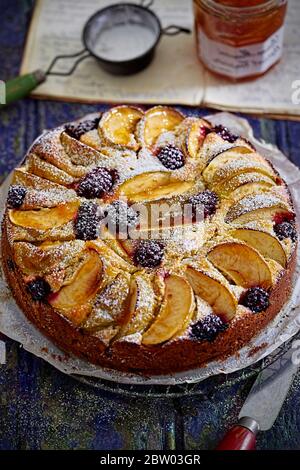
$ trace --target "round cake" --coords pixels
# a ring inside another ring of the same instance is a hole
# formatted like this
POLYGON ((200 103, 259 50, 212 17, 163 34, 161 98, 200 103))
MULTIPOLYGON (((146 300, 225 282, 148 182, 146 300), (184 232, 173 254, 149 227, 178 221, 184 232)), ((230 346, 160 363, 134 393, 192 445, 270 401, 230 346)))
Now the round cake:
POLYGON ((22 165, 14 171, 2 226, 2 256, 3 268, 15 300, 29 319, 60 348, 101 366, 146 374, 164 374, 198 367, 213 359, 223 359, 235 353, 258 333, 276 316, 289 297, 296 258, 297 235, 295 214, 287 185, 268 160, 258 153, 251 143, 221 125, 215 126, 201 118, 187 117, 174 108, 159 106, 146 110, 131 106, 116 106, 102 114, 96 113, 43 133, 31 146, 22 165))

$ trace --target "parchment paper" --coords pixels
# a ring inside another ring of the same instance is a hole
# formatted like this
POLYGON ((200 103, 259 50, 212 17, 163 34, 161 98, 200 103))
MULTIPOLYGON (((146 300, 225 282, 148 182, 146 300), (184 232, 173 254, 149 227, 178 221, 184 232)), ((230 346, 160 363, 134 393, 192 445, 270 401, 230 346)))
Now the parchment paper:
MULTIPOLYGON (((122 383, 139 384, 158 384, 169 385, 187 382, 197 382, 214 375, 221 373, 231 373, 251 365, 270 354, 282 344, 296 334, 300 328, 300 249, 298 249, 297 258, 297 266, 293 286, 293 294, 288 302, 274 320, 248 345, 239 351, 239 354, 224 361, 214 361, 201 368, 182 373, 148 377, 115 371, 90 364, 73 356, 69 356, 60 350, 49 340, 42 335, 26 318, 16 304, 1 273, 0 278, 0 332, 17 341, 28 351, 42 358, 64 373, 69 374, 79 374, 101 378, 122 383)), ((269 158, 289 185, 294 200, 296 211, 300 217, 300 170, 287 159, 277 148, 254 139, 252 131, 247 121, 227 113, 220 113, 206 117, 216 124, 222 124, 227 126, 237 133, 244 136, 253 142, 259 152, 269 158)), ((1 189, 0 195, 1 199, 0 216, 2 218, 7 186, 10 182, 7 180, 1 189)))

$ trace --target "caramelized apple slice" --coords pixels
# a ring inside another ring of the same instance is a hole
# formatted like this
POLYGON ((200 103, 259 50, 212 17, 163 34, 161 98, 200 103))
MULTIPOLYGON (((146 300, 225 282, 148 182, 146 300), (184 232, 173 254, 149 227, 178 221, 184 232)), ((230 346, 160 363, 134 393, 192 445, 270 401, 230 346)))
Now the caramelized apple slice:
POLYGON ((199 152, 201 148, 206 137, 208 131, 211 127, 210 123, 204 119, 192 117, 187 117, 176 127, 175 134, 175 145, 183 150, 183 152, 191 158, 199 158, 199 152))
POLYGON ((117 106, 104 113, 99 124, 99 128, 105 140, 112 144, 128 148, 136 151, 139 147, 135 137, 135 130, 138 123, 144 114, 139 108, 126 106, 117 106))
POLYGON ((286 254, 281 244, 277 238, 270 234, 266 232, 259 230, 255 230, 251 228, 239 228, 232 231, 231 233, 233 237, 243 241, 260 252, 263 257, 275 260, 278 263, 284 267, 286 266, 287 260, 286 254))
POLYGON ((289 206, 280 198, 269 193, 262 193, 243 197, 239 201, 232 205, 226 215, 225 222, 229 223, 233 222, 238 224, 257 220, 262 218, 271 220, 276 215, 292 215, 292 212, 289 206))
POLYGON ((215 314, 219 315, 227 322, 231 320, 235 316, 237 304, 237 301, 232 292, 223 284, 218 280, 213 278, 204 272, 191 266, 189 266, 186 271, 186 276, 192 287, 196 295, 197 295, 207 302, 212 308, 215 314))
POLYGON ((249 190, 249 193, 260 192, 267 190, 276 184, 273 180, 267 176, 259 173, 253 172, 244 173, 237 175, 230 179, 225 181, 222 185, 217 185, 215 189, 220 195, 227 196, 232 194, 236 198, 239 194, 243 197, 243 192, 247 193, 249 190))
POLYGON ((120 332, 120 337, 126 336, 137 333, 142 333, 147 327, 154 315, 155 303, 155 296, 150 278, 142 272, 138 272, 132 276, 129 295, 128 311, 125 317, 125 323, 120 332))
POLYGON ((168 185, 157 188, 150 192, 146 192, 137 194, 129 199, 133 202, 137 202, 148 201, 146 202, 157 200, 164 198, 168 198, 175 197, 184 193, 188 191, 192 188, 193 184, 192 182, 179 182, 173 183, 168 185))
POLYGON ((75 240, 68 242, 46 242, 38 246, 34 244, 26 242, 18 242, 14 243, 14 257, 17 264, 23 272, 29 275, 33 274, 42 276, 54 269, 60 269, 70 264, 75 262, 82 252, 84 248, 84 242, 80 240, 75 240))
POLYGON ((197 158, 199 154, 199 152, 202 146, 207 133, 208 126, 207 125, 204 120, 199 119, 199 121, 192 124, 189 133, 187 137, 187 145, 186 143, 188 154, 193 158, 197 158))
POLYGON ((146 112, 144 116, 139 123, 137 129, 138 136, 141 144, 151 148, 155 144, 157 139, 160 134, 164 132, 171 131, 184 119, 183 115, 178 111, 172 108, 163 106, 157 106, 150 109, 146 112))
POLYGON ((47 162, 39 157, 39 156, 34 154, 30 154, 26 161, 27 170, 31 173, 40 177, 46 179, 59 185, 68 186, 74 183, 76 179, 64 171, 58 168, 52 164, 47 162))
POLYGON ((104 327, 121 323, 124 315, 125 304, 129 291, 130 274, 121 272, 109 283, 105 286, 101 292, 97 296, 92 311, 85 324, 83 327, 91 331, 96 331, 104 327))
POLYGON ((193 291, 186 279, 176 275, 171 275, 165 279, 165 297, 159 314, 150 327, 143 335, 142 343, 146 345, 154 345, 162 343, 172 338, 178 331, 182 330, 183 326, 191 319, 195 306, 193 291))
POLYGON ((226 242, 218 245, 211 250, 208 254, 208 259, 219 269, 238 285, 247 288, 258 286, 268 289, 272 286, 272 277, 270 269, 267 263, 258 251, 247 245, 233 242, 226 242))
POLYGON ((98 130, 99 129, 94 129, 90 131, 89 131, 80 136, 80 141, 86 145, 95 149, 96 150, 101 151, 102 147, 103 147, 103 143, 99 135, 98 130))
POLYGON ((65 224, 73 219, 77 212, 79 205, 79 201, 72 201, 72 202, 60 205, 53 208, 44 208, 37 210, 32 210, 24 211, 15 209, 9 210, 9 218, 12 223, 18 226, 40 230, 48 230, 65 224))
POLYGON ((54 189, 57 191, 65 191, 65 187, 58 184, 52 182, 46 179, 27 172, 25 169, 21 167, 14 170, 12 184, 15 184, 32 188, 38 190, 50 190, 54 189))
POLYGON ((103 241, 99 239, 86 242, 86 246, 97 251, 100 256, 104 256, 107 261, 108 262, 118 267, 118 268, 128 272, 133 272, 137 269, 135 267, 127 262, 103 241))
POLYGON ((101 284, 102 278, 102 263, 97 253, 91 250, 88 255, 86 262, 81 267, 72 283, 63 287, 58 293, 52 294, 48 297, 48 301, 52 306, 63 314, 71 321, 78 325, 82 323, 86 318, 91 308, 90 303, 95 296, 101 284))
POLYGON ((237 188, 232 192, 230 194, 230 198, 234 201, 238 201, 244 197, 249 196, 254 194, 265 193, 271 190, 272 190, 273 185, 269 184, 271 183, 267 181, 260 181, 258 182, 250 182, 241 186, 237 188))
POLYGON ((176 181, 172 180, 172 176, 170 172, 148 172, 136 176, 124 182, 120 187, 120 194, 127 197, 131 202, 149 201, 179 195, 189 190, 193 184, 192 182, 176 181))
POLYGON ((121 242, 103 225, 101 228, 101 237, 102 239, 108 247, 116 253, 119 257, 123 258, 127 261, 130 261, 130 257, 129 257, 127 252, 124 248, 121 242))
POLYGON ((250 172, 257 172, 267 176, 272 179, 276 180, 276 175, 271 167, 263 157, 256 153, 252 152, 249 158, 248 154, 243 154, 236 151, 232 152, 231 150, 224 151, 212 160, 203 172, 203 177, 207 184, 219 185, 238 174, 250 172))
POLYGON ((119 189, 121 194, 127 196, 128 198, 135 195, 140 193, 154 190, 158 187, 166 185, 170 183, 171 176, 170 172, 156 171, 158 172, 148 172, 140 174, 129 179, 122 184, 119 189))

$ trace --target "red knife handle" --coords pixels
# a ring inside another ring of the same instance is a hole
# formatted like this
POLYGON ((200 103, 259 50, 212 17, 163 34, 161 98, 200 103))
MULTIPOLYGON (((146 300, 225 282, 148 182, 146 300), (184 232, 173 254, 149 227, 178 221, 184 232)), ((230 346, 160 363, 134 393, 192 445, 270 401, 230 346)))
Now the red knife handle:
POLYGON ((255 450, 256 446, 256 435, 258 431, 258 425, 255 420, 253 420, 250 418, 242 418, 237 425, 236 425, 227 433, 223 439, 219 444, 215 450, 255 450))

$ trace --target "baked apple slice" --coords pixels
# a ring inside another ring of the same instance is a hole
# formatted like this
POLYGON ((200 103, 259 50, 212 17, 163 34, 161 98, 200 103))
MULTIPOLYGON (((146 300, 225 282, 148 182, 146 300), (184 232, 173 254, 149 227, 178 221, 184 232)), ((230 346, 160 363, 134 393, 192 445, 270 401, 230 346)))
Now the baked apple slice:
POLYGON ((96 331, 104 327, 121 323, 123 319, 126 300, 128 296, 129 290, 130 274, 121 271, 112 281, 107 284, 97 296, 91 313, 83 327, 91 331, 96 331))
POLYGON ((36 210, 29 210, 27 211, 15 209, 9 210, 9 218, 12 223, 18 226, 40 230, 47 230, 64 225, 75 217, 77 213, 79 205, 79 201, 73 201, 51 208, 44 208, 36 210))
POLYGON ((276 175, 270 165, 258 154, 253 152, 250 154, 252 158, 249 158, 247 154, 243 154, 236 151, 232 151, 231 150, 224 151, 212 160, 203 172, 203 177, 207 184, 214 185, 224 184, 223 182, 243 173, 252 172, 256 172, 265 175, 274 180, 276 180, 276 175))
POLYGON ((120 195, 125 197, 132 202, 150 201, 164 198, 168 198, 182 194, 190 189, 193 185, 193 183, 188 181, 174 181, 170 172, 157 171, 159 172, 149 172, 138 175, 124 182, 119 189, 120 195))
POLYGON ((199 152, 207 135, 208 131, 211 127, 210 123, 204 119, 192 117, 187 117, 176 127, 175 134, 176 138, 175 139, 176 146, 182 149, 185 154, 194 159, 199 158, 199 152))
POLYGON ((207 122, 201 119, 193 122, 191 126, 187 137, 186 146, 187 152, 192 158, 196 158, 199 156, 199 152, 201 148, 206 137, 209 126, 207 122))
POLYGON ((203 169, 215 158, 221 153, 228 150, 236 151, 241 154, 251 153, 255 151, 251 144, 242 138, 238 138, 236 141, 232 142, 225 141, 223 138, 214 132, 210 132, 206 137, 201 150, 201 168, 203 169))
POLYGON ((188 266, 186 272, 186 276, 196 295, 206 301, 212 308, 215 314, 219 315, 224 321, 228 322, 234 318, 236 311, 237 301, 232 292, 222 283, 218 280, 210 276, 209 274, 191 266, 188 266))
POLYGON ((81 142, 86 145, 95 149, 96 150, 101 151, 103 146, 103 142, 100 137, 99 134, 98 129, 94 129, 92 130, 87 132, 80 136, 80 142, 81 142))
POLYGON ((12 184, 15 184, 23 186, 32 188, 38 190, 48 190, 65 191, 65 187, 58 184, 52 182, 46 179, 27 172, 26 169, 21 167, 14 170, 12 184))
POLYGON ((213 248, 208 254, 208 258, 211 263, 238 285, 247 288, 258 286, 267 289, 272 286, 272 275, 269 266, 263 257, 253 248, 245 244, 232 242, 224 242, 213 248))
POLYGON ((259 219, 271 219, 279 215, 283 217, 293 218, 293 212, 287 203, 281 198, 267 192, 263 193, 250 195, 244 197, 231 206, 226 215, 225 222, 239 224, 258 220, 259 219))
POLYGON ((260 252, 263 257, 275 260, 278 263, 284 267, 286 267, 287 259, 286 254, 281 244, 277 238, 267 232, 261 230, 257 230, 250 228, 239 228, 232 231, 231 234, 233 237, 243 241, 260 252))
POLYGON ((105 257, 108 263, 112 264, 121 269, 128 272, 133 272, 137 269, 116 253, 110 246, 106 244, 103 240, 98 239, 96 240, 87 241, 86 244, 87 247, 95 250, 101 256, 105 257))
MULTIPOLYGON (((129 257, 127 252, 124 248, 120 240, 118 240, 104 225, 102 226, 101 227, 101 237, 102 239, 108 247, 112 250, 120 257, 126 260, 126 261, 130 261, 130 257, 129 257)), ((126 239, 123 240, 126 241, 126 239)))
POLYGON ((141 272, 139 272, 134 274, 131 278, 127 312, 124 317, 124 324, 120 331, 120 338, 126 336, 137 333, 143 333, 152 319, 154 314, 155 306, 155 295, 153 289, 151 280, 148 276, 141 272))
POLYGON ((58 168, 52 164, 42 159, 38 156, 34 154, 30 154, 26 161, 26 165, 27 171, 42 178, 46 179, 57 184, 65 186, 69 186, 78 180, 64 171, 58 168))
POLYGON ((182 330, 184 326, 192 317, 195 307, 194 295, 191 287, 187 280, 182 277, 175 275, 170 275, 165 280, 165 295, 160 312, 148 330, 144 333, 142 341, 143 345, 156 345, 168 341, 177 333, 182 330))
POLYGON ((137 128, 137 132, 138 138, 142 146, 145 146, 150 148, 154 146, 157 140, 158 136, 164 132, 173 131, 177 125, 180 124, 184 117, 181 113, 173 108, 168 107, 164 106, 156 106, 148 110, 138 124, 137 128))
POLYGON ((243 197, 248 196, 255 194, 264 193, 271 191, 274 186, 275 185, 271 185, 269 181, 260 181, 258 182, 250 182, 241 186, 237 188, 232 192, 231 191, 230 198, 234 201, 238 201, 243 198, 243 197))
MULTIPOLYGON (((85 145, 82 141, 75 138, 70 135, 66 132, 61 132, 60 140, 65 152, 69 158, 69 159, 64 158, 64 164, 57 164, 55 165, 68 173, 73 176, 80 177, 85 176, 85 175, 93 165, 100 166, 101 164, 101 154, 97 151, 93 147, 85 145)), ((56 164, 55 160, 49 163, 56 164)))
POLYGON ((259 173, 253 172, 248 172, 237 175, 230 179, 225 181, 222 185, 218 185, 216 189, 218 193, 224 196, 232 195, 234 198, 248 194, 262 192, 267 190, 274 186, 275 184, 273 180, 267 176, 259 173))
POLYGON ((104 113, 99 122, 99 129, 100 133, 108 143, 137 151, 139 146, 135 136, 135 130, 138 123, 141 119, 143 115, 143 111, 136 107, 128 106, 117 106, 104 113))
POLYGON ((17 264, 26 275, 38 275, 42 276, 47 273, 53 270, 61 269, 75 262, 80 256, 84 249, 84 242, 80 240, 72 240, 74 241, 62 242, 45 242, 39 245, 39 246, 32 243, 24 242, 18 242, 14 243, 14 257, 17 264))
POLYGON ((81 324, 86 318, 91 308, 90 303, 95 296, 100 287, 102 280, 102 272, 103 270, 102 263, 98 254, 94 251, 90 250, 86 260, 77 273, 72 283, 61 288, 59 292, 49 295, 48 300, 51 306, 58 310, 72 322, 77 325, 81 324))

